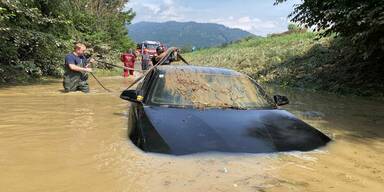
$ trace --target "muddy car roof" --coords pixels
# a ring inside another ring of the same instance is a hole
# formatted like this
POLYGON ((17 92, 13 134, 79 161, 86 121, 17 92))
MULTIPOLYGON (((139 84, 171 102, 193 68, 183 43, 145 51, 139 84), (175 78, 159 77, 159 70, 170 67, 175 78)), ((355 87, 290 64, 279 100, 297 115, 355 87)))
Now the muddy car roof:
POLYGON ((196 73, 213 74, 218 74, 232 76, 242 76, 242 74, 233 70, 222 68, 211 67, 207 67, 191 65, 163 65, 156 68, 161 72, 166 73, 172 73, 181 71, 184 72, 196 73))

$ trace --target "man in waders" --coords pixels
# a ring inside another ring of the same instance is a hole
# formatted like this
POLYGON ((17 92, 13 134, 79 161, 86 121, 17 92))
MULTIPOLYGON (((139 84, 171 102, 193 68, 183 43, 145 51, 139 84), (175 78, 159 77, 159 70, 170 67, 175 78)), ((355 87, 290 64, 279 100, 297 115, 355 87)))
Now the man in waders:
POLYGON ((147 49, 144 49, 142 56, 142 62, 141 60, 142 70, 146 70, 149 69, 151 61, 150 56, 147 49))
MULTIPOLYGON (((153 56, 152 59, 152 64, 155 65, 163 58, 167 55, 167 53, 164 48, 163 46, 158 46, 156 49, 157 56, 153 56)), ((168 48, 174 50, 173 54, 172 54, 161 64, 163 65, 167 65, 171 64, 171 62, 179 60, 177 56, 177 52, 180 50, 175 47, 168 48)))
POLYGON ((63 83, 64 89, 65 92, 76 91, 81 91, 85 93, 89 93, 89 86, 87 81, 88 77, 87 73, 92 72, 92 68, 88 68, 87 60, 84 54, 86 48, 85 44, 77 43, 74 48, 73 52, 66 55, 65 59, 65 63, 64 70, 65 70, 63 83))

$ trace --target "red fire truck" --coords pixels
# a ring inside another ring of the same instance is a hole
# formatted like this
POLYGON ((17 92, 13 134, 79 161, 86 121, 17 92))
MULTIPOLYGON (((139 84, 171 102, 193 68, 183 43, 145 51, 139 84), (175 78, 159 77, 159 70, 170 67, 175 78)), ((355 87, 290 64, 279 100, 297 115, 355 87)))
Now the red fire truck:
POLYGON ((137 44, 137 52, 140 52, 138 53, 143 54, 144 50, 146 49, 150 56, 151 57, 158 55, 156 53, 156 48, 159 46, 164 46, 158 41, 144 41, 142 42, 137 44))

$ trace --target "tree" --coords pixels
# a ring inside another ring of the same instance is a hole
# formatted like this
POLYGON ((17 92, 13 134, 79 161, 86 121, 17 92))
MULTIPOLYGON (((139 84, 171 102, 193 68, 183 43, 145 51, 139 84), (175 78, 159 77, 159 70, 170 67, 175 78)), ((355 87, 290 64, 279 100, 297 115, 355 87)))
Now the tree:
POLYGON ((117 50, 122 50, 131 47, 135 47, 133 41, 129 39, 125 25, 131 21, 135 15, 132 10, 123 11, 124 6, 129 0, 11 0, 0 0, 0 83, 12 81, 16 80, 21 77, 38 77, 44 75, 60 75, 63 57, 67 53, 72 49, 72 44, 77 41, 83 42, 92 46, 106 45, 117 50))
MULTIPOLYGON (((307 28, 314 27, 318 30, 323 30, 322 35, 336 34, 338 36, 343 37, 353 42, 354 46, 358 48, 365 58, 379 58, 383 59, 384 43, 384 0, 307 0, 303 0, 302 4, 296 5, 293 12, 290 15, 292 22, 300 23, 307 28)), ((287 0, 276 0, 275 4, 277 4, 287 0)))

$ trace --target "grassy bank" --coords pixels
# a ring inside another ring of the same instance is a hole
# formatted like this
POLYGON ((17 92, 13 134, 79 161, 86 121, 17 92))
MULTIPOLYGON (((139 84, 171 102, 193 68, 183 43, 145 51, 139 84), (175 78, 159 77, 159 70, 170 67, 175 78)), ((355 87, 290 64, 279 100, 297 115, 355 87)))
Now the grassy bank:
POLYGON ((249 38, 235 43, 220 47, 201 50, 191 53, 185 55, 186 59, 192 63, 201 65, 223 67, 230 68, 247 74, 261 83, 272 83, 281 86, 298 87, 315 90, 322 90, 345 94, 370 95, 382 95, 384 88, 381 82, 381 77, 378 72, 372 73, 376 69, 371 69, 365 70, 358 67, 360 61, 354 61, 350 58, 346 57, 348 51, 345 44, 332 37, 322 38, 318 38, 316 33, 305 32, 279 35, 263 38, 249 38))

